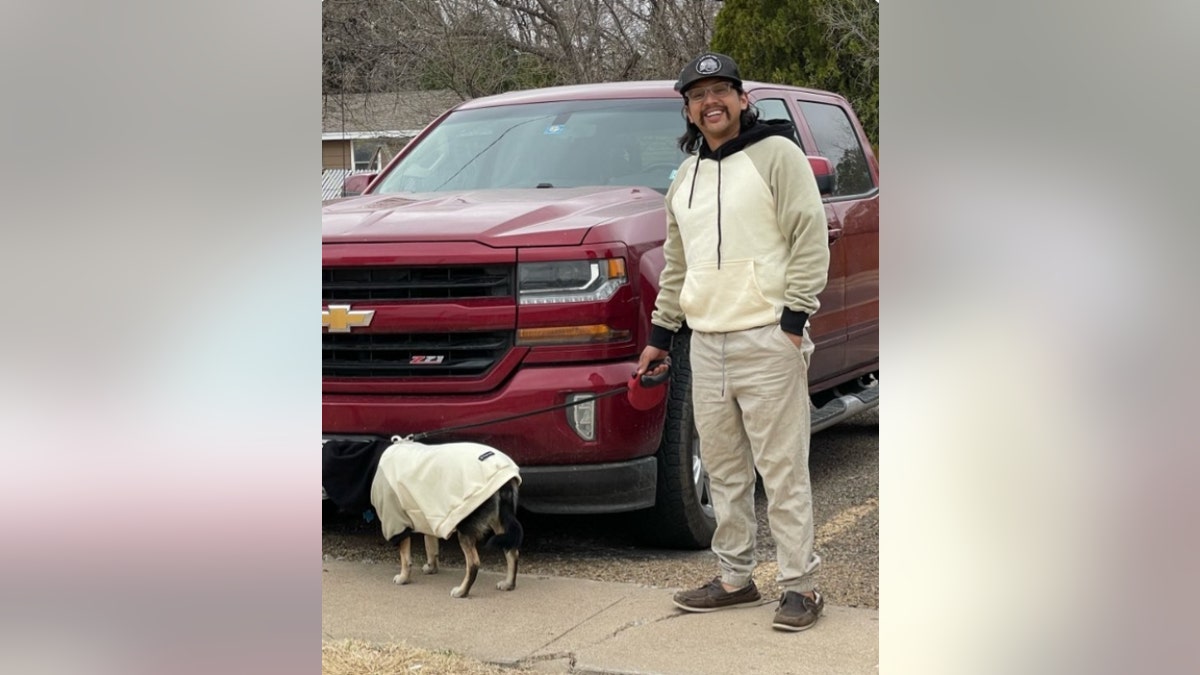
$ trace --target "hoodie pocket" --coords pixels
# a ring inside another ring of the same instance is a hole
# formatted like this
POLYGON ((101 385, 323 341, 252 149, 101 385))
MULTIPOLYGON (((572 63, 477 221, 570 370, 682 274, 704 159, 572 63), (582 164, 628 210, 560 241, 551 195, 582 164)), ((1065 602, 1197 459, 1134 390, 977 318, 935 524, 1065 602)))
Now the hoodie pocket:
POLYGON ((765 297, 756 279, 754 261, 751 259, 724 261, 719 269, 715 263, 689 268, 680 295, 680 305, 691 328, 706 332, 724 332, 769 324, 777 320, 775 305, 765 297))

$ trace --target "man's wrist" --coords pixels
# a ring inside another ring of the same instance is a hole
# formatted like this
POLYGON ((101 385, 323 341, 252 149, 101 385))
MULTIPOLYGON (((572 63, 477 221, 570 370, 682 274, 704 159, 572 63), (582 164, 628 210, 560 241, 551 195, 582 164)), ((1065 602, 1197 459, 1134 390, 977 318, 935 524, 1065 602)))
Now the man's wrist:
POLYGON ((802 335, 808 320, 809 315, 805 312, 792 310, 786 307, 783 310, 780 324, 781 328, 784 332, 796 335, 802 335))
POLYGON ((649 345, 665 351, 670 351, 675 333, 675 332, 661 326, 653 325, 648 341, 649 345))

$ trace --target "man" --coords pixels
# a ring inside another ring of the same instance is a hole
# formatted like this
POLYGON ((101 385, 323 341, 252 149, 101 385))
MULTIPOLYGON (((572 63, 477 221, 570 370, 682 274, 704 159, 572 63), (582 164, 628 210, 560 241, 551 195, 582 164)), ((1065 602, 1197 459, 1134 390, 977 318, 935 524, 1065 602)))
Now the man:
POLYGON ((667 356, 673 338, 685 319, 691 329, 692 396, 703 461, 709 473, 717 525, 712 544, 721 574, 701 588, 677 593, 673 602, 684 611, 702 612, 762 604, 753 580, 756 521, 754 508, 755 470, 762 474, 779 567, 778 582, 784 591, 772 625, 778 630, 799 631, 814 625, 825 603, 815 589, 814 574, 821 560, 813 551, 812 499, 808 467, 810 424, 807 373, 813 346, 805 326, 819 305, 817 295, 825 287, 829 261, 826 219, 815 178, 789 122, 760 122, 745 93, 736 63, 729 56, 706 52, 684 67, 675 88, 683 95, 687 126, 679 146, 692 155, 683 161, 666 196, 668 230, 651 337, 639 360, 638 373, 660 374, 667 366, 648 369, 651 361, 667 356))

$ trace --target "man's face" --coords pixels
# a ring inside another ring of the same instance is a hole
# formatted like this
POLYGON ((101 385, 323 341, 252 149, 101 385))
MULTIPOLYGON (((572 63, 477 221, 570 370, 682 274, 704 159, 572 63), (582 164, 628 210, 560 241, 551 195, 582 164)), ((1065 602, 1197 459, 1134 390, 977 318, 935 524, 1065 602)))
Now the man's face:
POLYGON ((706 78, 695 83, 685 92, 687 116, 689 121, 697 126, 712 148, 738 135, 741 112, 748 107, 748 98, 736 90, 729 81, 721 78, 706 78))

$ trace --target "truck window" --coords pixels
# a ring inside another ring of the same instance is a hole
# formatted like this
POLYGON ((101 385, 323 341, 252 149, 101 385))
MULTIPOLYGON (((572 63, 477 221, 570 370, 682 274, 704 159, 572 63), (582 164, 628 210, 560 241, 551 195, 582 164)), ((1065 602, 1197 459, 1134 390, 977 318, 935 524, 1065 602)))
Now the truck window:
POLYGON ((525 188, 557 188, 587 186, 645 186, 665 194, 684 155, 677 147, 677 138, 683 131, 678 99, 570 100, 455 111, 418 143, 384 178, 376 193, 525 188))
POLYGON ((827 158, 834 165, 836 176, 833 197, 863 194, 869 192, 875 187, 858 137, 843 109, 837 105, 800 101, 799 104, 817 145, 818 154, 827 158))
MULTIPOLYGON (((760 113, 760 120, 784 120, 796 124, 785 102, 781 99, 767 98, 755 101, 754 104, 758 109, 760 113)), ((794 140, 803 148, 803 144, 797 132, 793 132, 794 140)))

